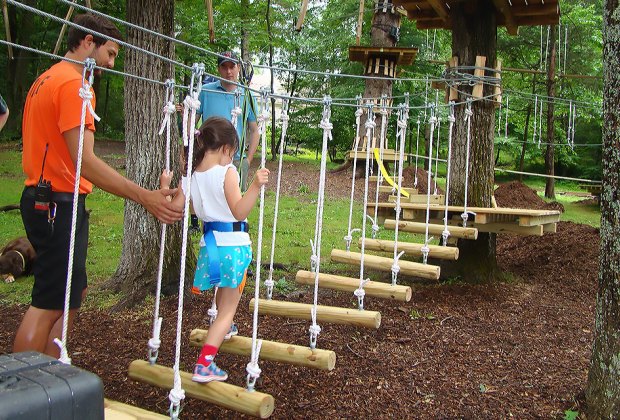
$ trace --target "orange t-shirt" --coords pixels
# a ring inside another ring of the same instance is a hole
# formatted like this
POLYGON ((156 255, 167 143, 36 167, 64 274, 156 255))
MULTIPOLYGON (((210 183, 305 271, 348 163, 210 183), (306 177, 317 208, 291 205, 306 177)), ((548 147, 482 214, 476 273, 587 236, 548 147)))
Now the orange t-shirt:
MULTIPOLYGON (((38 183, 41 172, 46 145, 49 144, 43 172, 43 178, 51 181, 53 192, 74 192, 76 168, 63 136, 64 132, 80 126, 83 101, 79 94, 83 79, 81 73, 69 62, 61 61, 42 74, 33 84, 28 93, 24 109, 22 128, 23 140, 22 166, 26 177, 25 186, 34 186, 38 183)), ((81 176, 80 181, 80 194, 86 194, 92 192, 92 183, 81 176)), ((85 129, 95 132, 94 117, 87 110, 85 122, 85 129)), ((95 107, 94 92, 91 106, 95 107)))

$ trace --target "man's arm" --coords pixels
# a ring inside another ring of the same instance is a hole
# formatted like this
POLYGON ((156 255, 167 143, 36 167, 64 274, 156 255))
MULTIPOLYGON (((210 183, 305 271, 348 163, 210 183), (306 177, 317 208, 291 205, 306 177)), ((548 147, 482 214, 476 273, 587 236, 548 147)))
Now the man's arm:
POLYGON ((5 113, 0 115, 0 131, 2 130, 6 123, 8 119, 9 115, 9 109, 7 108, 5 113))
MULTIPOLYGON (((143 188, 124 177, 95 155, 94 150, 94 135, 92 131, 85 129, 84 138, 81 175, 103 190, 123 198, 130 199, 144 206, 146 210, 152 214, 162 222, 168 224, 182 219, 183 211, 165 198, 176 193, 176 189, 164 189, 151 191, 143 188)), ((66 142, 73 161, 77 161, 80 128, 77 127, 63 133, 66 142)))
POLYGON ((248 149, 247 156, 248 164, 251 164, 259 143, 259 137, 260 137, 257 123, 254 121, 250 121, 248 124, 248 134, 247 132, 249 142, 248 143, 248 149))

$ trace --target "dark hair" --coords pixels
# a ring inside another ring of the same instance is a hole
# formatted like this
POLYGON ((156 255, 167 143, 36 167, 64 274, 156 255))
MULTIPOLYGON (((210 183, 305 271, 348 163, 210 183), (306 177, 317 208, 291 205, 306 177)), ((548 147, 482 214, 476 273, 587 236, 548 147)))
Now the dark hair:
POLYGON ((239 140, 237 132, 230 120, 218 116, 214 116, 208 118, 196 132, 195 135, 192 164, 192 172, 203 159, 206 152, 211 151, 215 151, 225 146, 229 146, 235 150, 239 147, 239 140))
MULTIPOLYGON (((110 20, 105 17, 89 13, 77 15, 73 21, 75 24, 110 37, 116 40, 122 41, 123 37, 119 30, 110 20)), ((93 36, 96 47, 99 47, 105 44, 109 40, 102 37, 72 26, 68 29, 67 46, 70 51, 74 51, 79 46, 81 41, 89 34, 93 36)))

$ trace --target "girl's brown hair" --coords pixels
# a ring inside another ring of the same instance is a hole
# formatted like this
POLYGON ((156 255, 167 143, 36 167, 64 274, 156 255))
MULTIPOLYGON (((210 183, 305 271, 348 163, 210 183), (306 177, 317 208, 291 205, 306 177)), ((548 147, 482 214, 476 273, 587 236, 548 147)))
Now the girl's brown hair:
POLYGON ((239 140, 237 131, 229 120, 222 117, 214 116, 207 119, 196 132, 195 136, 192 163, 192 173, 198 164, 203 160, 204 156, 207 151, 215 151, 225 146, 231 147, 235 152, 239 146, 239 140))

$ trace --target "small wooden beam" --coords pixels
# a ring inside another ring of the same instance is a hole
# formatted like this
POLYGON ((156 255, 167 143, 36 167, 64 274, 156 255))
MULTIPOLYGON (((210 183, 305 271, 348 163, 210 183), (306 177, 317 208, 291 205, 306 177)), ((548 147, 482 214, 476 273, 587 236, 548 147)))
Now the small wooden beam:
MULTIPOLYGON (((400 301, 409 302, 412 296, 411 286, 393 285, 381 282, 369 281, 364 285, 364 289, 367 296, 382 298, 392 299, 400 301)), ((355 278, 340 276, 323 273, 319 273, 319 287, 335 290, 351 292, 359 288, 360 280, 355 278)), ((297 284, 314 285, 315 281, 315 273, 308 271, 301 270, 297 272, 295 280, 297 284)))
MULTIPOLYGON (((429 258, 433 258, 449 260, 457 260, 459 255, 459 249, 455 247, 429 245, 429 258)), ((393 252, 394 248, 394 241, 390 240, 380 240, 367 238, 365 244, 365 248, 370 250, 388 252, 393 252)), ((404 242, 398 242, 398 252, 404 251, 405 255, 414 256, 422 256, 422 252, 421 250, 424 244, 404 242)), ((358 245, 361 249, 362 238, 359 238, 358 245)))
MULTIPOLYGON (((344 308, 319 305, 317 308, 317 321, 338 324, 351 325, 361 327, 379 329, 381 322, 381 314, 375 311, 361 310, 354 308, 344 308)), ((314 305, 293 302, 259 299, 259 314, 273 315, 299 319, 311 320, 311 310, 314 305)), ((251 312, 254 310, 254 305, 255 299, 251 299, 249 306, 251 312)))
POLYGON ((535 226, 558 222, 560 221, 560 214, 556 215, 551 215, 529 216, 519 216, 519 226, 535 226))
POLYGON ((514 18, 511 7, 508 0, 492 0, 495 6, 497 11, 504 16, 505 21, 505 25, 509 34, 512 35, 518 35, 518 26, 514 18))
MULTIPOLYGON (((299 366, 312 368, 330 371, 334 369, 336 361, 336 353, 330 350, 312 349, 308 347, 265 340, 262 340, 260 355, 259 356, 261 360, 267 360, 299 366)), ((219 350, 221 352, 245 356, 250 356, 252 352, 252 338, 237 335, 223 342, 219 350)), ((190 345, 197 347, 202 347, 205 342, 208 330, 202 329, 193 329, 190 334, 190 345)))
POLYGON ((555 223, 549 223, 551 224, 547 224, 543 225, 543 232, 546 233, 557 233, 557 224, 555 223))
POLYGON ((433 9, 439 17, 444 23, 444 24, 448 24, 450 20, 449 14, 446 8, 445 3, 444 1, 436 0, 427 0, 428 3, 433 9))
POLYGON ((166 416, 155 413, 136 407, 105 398, 104 401, 104 418, 107 420, 165 420, 170 418, 170 416, 166 416))
POLYGON ((304 21, 308 6, 308 0, 302 0, 302 4, 300 12, 300 14, 297 21, 295 31, 300 32, 303 26, 304 21))
POLYGON ((361 40, 363 23, 364 5, 364 0, 360 0, 359 12, 358 17, 357 27, 356 40, 356 45, 360 45, 361 40))
MULTIPOLYGON (((61 26, 61 30, 53 52, 54 55, 58 54, 67 26, 66 22, 61 26)), ((72 15, 74 10, 74 5, 70 6, 65 18, 66 21, 69 21, 72 15)), ((76 0, 73 0, 72 3, 76 3, 76 0)))
POLYGON ((511 234, 521 236, 543 236, 543 225, 533 226, 529 227, 525 226, 520 226, 514 223, 488 223, 484 224, 474 224, 479 233, 500 233, 511 234))
MULTIPOLYGON (((432 280, 438 280, 440 276, 440 267, 427 264, 423 264, 409 261, 399 260, 400 274, 410 276, 419 277, 432 280)), ((393 262, 393 258, 389 258, 375 255, 364 254, 364 263, 365 267, 387 272, 390 272, 393 262)), ((349 252, 343 250, 333 249, 331 253, 331 261, 360 266, 361 262, 361 253, 349 252)))
MULTIPOLYGON (((494 99, 496 108, 500 107, 502 103, 502 97, 501 80, 502 62, 499 58, 496 63, 495 69, 496 69, 495 77, 499 79, 500 80, 500 84, 494 88, 494 99)), ((494 197, 492 197, 492 200, 494 200, 494 197)), ((492 207, 497 207, 496 205, 492 207)))
MULTIPOLYGON (((6 36, 7 42, 12 42, 11 39, 10 26, 7 5, 6 0, 2 0, 2 5, 4 21, 6 36)), ((13 51, 12 46, 8 45, 7 47, 8 51, 8 56, 9 60, 13 60, 14 56, 13 55, 13 51)))
MULTIPOLYGON (((458 91, 456 87, 451 87, 449 91, 449 94, 448 101, 457 101, 458 99, 458 91)), ((455 56, 451 57, 448 63, 449 68, 450 67, 458 67, 458 60, 459 62, 458 56, 455 56)))
MULTIPOLYGON (((392 186, 386 185, 380 185, 379 188, 379 192, 382 193, 390 193, 390 194, 396 190, 392 186)), ((401 187, 401 191, 406 191, 410 196, 413 195, 417 195, 419 194, 418 189, 401 187)))
MULTIPOLYGON (((484 69, 482 69, 486 63, 486 57, 482 56, 476 56, 474 76, 480 77, 480 78, 484 77, 485 73, 484 69)), ((472 97, 480 100, 483 96, 483 91, 484 85, 481 81, 474 86, 472 93, 472 97)))
MULTIPOLYGON (((187 396, 198 399, 241 413, 261 418, 268 418, 274 411, 274 399, 271 395, 256 391, 250 392, 243 388, 224 382, 213 381, 205 384, 191 381, 192 374, 185 372, 181 372, 182 386, 187 396)), ((173 389, 174 369, 155 364, 151 366, 147 360, 135 360, 130 364, 128 372, 129 377, 140 382, 146 383, 166 389, 173 389)))
POLYGON ((212 0, 205 0, 205 5, 207 9, 208 17, 209 35, 209 39, 211 44, 215 43, 214 22, 213 7, 212 0))
MULTIPOLYGON (((467 228, 457 226, 447 225, 451 236, 464 239, 476 240, 478 235, 478 229, 469 227, 467 228)), ((424 234, 426 231, 426 224, 419 222, 399 221, 399 230, 407 232, 419 233, 424 234)), ((444 229, 444 225, 429 224, 428 229, 429 235, 441 235, 444 229)), ((384 223, 384 228, 394 230, 396 226, 396 221, 392 219, 387 219, 384 223)))

